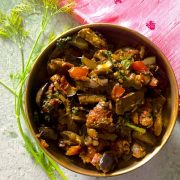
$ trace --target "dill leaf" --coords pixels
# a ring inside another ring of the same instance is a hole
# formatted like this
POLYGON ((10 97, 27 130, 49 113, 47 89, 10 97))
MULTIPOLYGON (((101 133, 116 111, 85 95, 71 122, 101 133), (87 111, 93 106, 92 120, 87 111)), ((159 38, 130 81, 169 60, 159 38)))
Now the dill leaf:
POLYGON ((13 11, 22 15, 25 14, 27 14, 33 11, 33 7, 28 3, 26 2, 21 2, 21 3, 15 6, 12 11, 13 11))
POLYGON ((14 9, 12 9, 10 13, 11 14, 4 14, 1 10, 0 13, 0 36, 1 38, 5 38, 10 40, 17 44, 19 46, 23 46, 25 39, 28 37, 29 33, 28 31, 24 29, 23 23, 23 19, 18 12, 14 11, 14 9))

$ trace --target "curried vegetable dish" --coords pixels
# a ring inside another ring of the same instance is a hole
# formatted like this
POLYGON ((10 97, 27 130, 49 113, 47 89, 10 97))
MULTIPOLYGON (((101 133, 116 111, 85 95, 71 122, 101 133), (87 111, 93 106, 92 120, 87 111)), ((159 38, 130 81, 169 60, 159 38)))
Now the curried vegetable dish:
POLYGON ((49 148, 49 141, 53 141, 62 152, 67 156, 76 157, 85 164, 88 164, 100 171, 107 173, 116 169, 120 163, 122 164, 132 160, 139 160, 146 156, 158 143, 159 138, 163 130, 163 120, 162 115, 163 107, 166 101, 165 95, 164 95, 167 83, 162 69, 157 65, 155 56, 149 54, 148 49, 142 45, 119 47, 108 41, 108 37, 104 37, 103 35, 88 28, 84 28, 77 33, 67 37, 59 38, 56 43, 56 47, 49 56, 49 60, 47 63, 47 71, 49 77, 44 85, 37 91, 36 98, 37 110, 34 118, 38 119, 37 124, 39 133, 37 135, 43 147, 49 148))

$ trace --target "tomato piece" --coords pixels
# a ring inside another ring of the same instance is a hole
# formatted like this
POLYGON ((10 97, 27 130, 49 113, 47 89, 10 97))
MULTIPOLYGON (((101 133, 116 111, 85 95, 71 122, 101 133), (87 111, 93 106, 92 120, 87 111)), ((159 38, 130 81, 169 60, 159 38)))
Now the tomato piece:
POLYGON ((69 71, 69 73, 70 77, 76 80, 85 80, 88 74, 88 70, 89 71, 87 67, 72 67, 69 71))
POLYGON ((40 138, 40 143, 44 148, 48 148, 49 146, 45 140, 41 139, 40 138))
POLYGON ((81 146, 71 146, 66 152, 67 157, 68 156, 71 156, 79 154, 81 150, 81 146))
POLYGON ((113 99, 115 99, 119 98, 124 94, 125 90, 125 89, 119 86, 119 84, 115 84, 112 90, 112 91, 111 95, 113 99))
POLYGON ((144 72, 148 71, 148 69, 146 65, 141 61, 137 61, 133 62, 131 66, 133 70, 134 69, 135 71, 144 72))

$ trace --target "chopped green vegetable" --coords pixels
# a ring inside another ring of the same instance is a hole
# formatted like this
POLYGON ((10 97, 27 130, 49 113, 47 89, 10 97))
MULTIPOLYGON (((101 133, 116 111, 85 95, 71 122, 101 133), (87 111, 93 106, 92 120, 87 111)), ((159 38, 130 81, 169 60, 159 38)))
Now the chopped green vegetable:
POLYGON ((109 60, 113 59, 111 57, 112 54, 111 51, 106 50, 108 51, 103 51, 103 53, 109 60))
POLYGON ((129 69, 131 65, 131 61, 127 59, 123 60, 122 59, 121 63, 123 67, 127 70, 129 69))
POLYGON ((154 146, 156 145, 157 141, 155 137, 156 136, 151 135, 153 134, 147 133, 143 133, 136 131, 134 131, 132 135, 133 137, 134 138, 146 143, 149 145, 154 146))
POLYGON ((142 128, 128 122, 126 122, 125 125, 126 126, 133 129, 134 130, 143 134, 146 133, 146 129, 142 128))

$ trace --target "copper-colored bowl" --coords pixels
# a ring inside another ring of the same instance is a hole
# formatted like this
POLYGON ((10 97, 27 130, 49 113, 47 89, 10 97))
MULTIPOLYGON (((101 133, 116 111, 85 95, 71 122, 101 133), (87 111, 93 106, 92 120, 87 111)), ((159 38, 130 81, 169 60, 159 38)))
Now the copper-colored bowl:
MULTIPOLYGON (((163 69, 167 76, 167 81, 169 81, 169 87, 166 94, 167 101, 163 112, 164 128, 163 132, 160 139, 159 143, 152 152, 148 154, 141 160, 128 165, 126 165, 111 173, 107 174, 102 173, 84 166, 77 164, 77 161, 74 161, 71 157, 69 158, 62 153, 55 145, 51 144, 49 149, 42 148, 45 152, 58 163, 68 169, 81 174, 93 176, 114 176, 129 172, 141 166, 147 162, 153 157, 157 154, 167 141, 170 135, 171 134, 177 118, 178 106, 178 89, 176 80, 172 69, 166 57, 162 53, 152 42, 142 35, 132 30, 122 27, 116 25, 108 24, 91 24, 77 27, 67 31, 58 37, 63 37, 70 36, 75 33, 76 33, 81 29, 85 27, 89 27, 103 34, 107 39, 113 43, 120 46, 124 45, 137 44, 141 44, 146 46, 149 50, 151 55, 155 55, 157 60, 157 64, 163 69)), ((38 57, 36 62, 31 71, 27 84, 25 101, 26 111, 28 118, 28 123, 32 134, 35 139, 39 142, 36 136, 37 130, 36 124, 33 120, 33 113, 36 107, 35 102, 35 97, 36 93, 40 87, 44 84, 48 76, 47 74, 46 65, 48 60, 48 56, 52 51, 56 43, 56 39, 44 49, 44 50, 38 57)))

